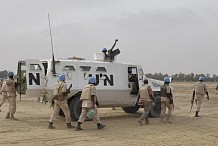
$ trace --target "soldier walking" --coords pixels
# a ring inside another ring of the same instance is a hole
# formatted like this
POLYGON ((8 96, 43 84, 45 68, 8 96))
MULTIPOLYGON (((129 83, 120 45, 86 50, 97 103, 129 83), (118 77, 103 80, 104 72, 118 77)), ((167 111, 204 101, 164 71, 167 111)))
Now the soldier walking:
POLYGON ((164 122, 165 122, 164 120, 166 109, 167 107, 168 109, 168 114, 166 120, 166 122, 170 123, 173 121, 170 121, 171 113, 172 115, 173 103, 173 99, 171 87, 169 86, 170 82, 170 78, 169 77, 165 77, 164 80, 164 85, 161 85, 161 121, 164 122))
POLYGON ((17 120, 14 116, 14 115, 16 111, 16 89, 17 83, 15 79, 14 78, 14 73, 12 71, 8 71, 7 75, 8 77, 6 81, 6 88, 5 86, 6 92, 7 100, 9 104, 9 110, 6 116, 6 119, 17 120))
POLYGON ((65 81, 66 79, 64 74, 60 74, 62 75, 59 75, 59 79, 56 84, 54 88, 54 109, 52 114, 50 118, 48 128, 50 129, 54 129, 53 122, 59 113, 61 108, 64 113, 66 121, 66 124, 67 128, 73 128, 75 127, 71 125, 70 111, 69 108, 67 101, 67 96, 70 91, 71 90, 67 89, 67 85, 65 81))
POLYGON ((204 82, 204 78, 202 75, 200 78, 199 76, 199 80, 195 85, 193 91, 193 98, 191 100, 192 104, 194 102, 194 98, 196 97, 195 102, 196 100, 196 110, 195 117, 199 117, 200 108, 205 94, 205 92, 207 96, 207 100, 209 100, 209 95, 208 93, 206 84, 204 82))
POLYGON ((149 112, 151 107, 151 103, 150 103, 152 99, 154 102, 154 98, 152 89, 148 84, 148 80, 146 79, 145 78, 144 83, 139 89, 139 104, 140 102, 143 106, 144 110, 144 112, 140 117, 138 121, 139 124, 142 125, 142 121, 145 120, 145 123, 148 124, 149 124, 149 112))
POLYGON ((81 125, 85 120, 89 111, 90 110, 94 110, 96 114, 94 116, 94 121, 97 125, 97 129, 102 129, 106 126, 102 124, 101 125, 100 119, 98 115, 97 107, 96 103, 97 104, 96 87, 95 88, 96 79, 94 77, 90 77, 88 80, 88 85, 85 86, 83 90, 81 95, 80 100, 82 100, 82 110, 81 114, 77 123, 76 131, 80 130, 84 130, 81 127, 81 125))

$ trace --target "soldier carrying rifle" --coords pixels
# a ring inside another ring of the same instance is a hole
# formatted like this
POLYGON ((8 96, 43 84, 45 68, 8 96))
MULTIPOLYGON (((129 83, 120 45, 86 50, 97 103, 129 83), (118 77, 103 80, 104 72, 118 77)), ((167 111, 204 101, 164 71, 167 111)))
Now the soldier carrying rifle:
POLYGON ((195 117, 199 117, 200 108, 205 94, 206 93, 208 101, 209 99, 209 95, 208 93, 206 84, 202 81, 204 81, 204 77, 202 75, 200 78, 199 76, 199 80, 195 85, 193 91, 193 96, 191 100, 192 106, 191 104, 191 108, 192 108, 194 100, 195 96, 196 97, 195 102, 196 100, 196 110, 195 117))
POLYGON ((170 78, 169 77, 165 77, 164 80, 164 85, 161 85, 161 122, 165 122, 164 119, 166 108, 168 108, 168 114, 166 120, 166 122, 171 123, 173 123, 170 121, 170 117, 172 113, 174 103, 173 105, 173 99, 171 87, 169 86, 170 82, 170 78))

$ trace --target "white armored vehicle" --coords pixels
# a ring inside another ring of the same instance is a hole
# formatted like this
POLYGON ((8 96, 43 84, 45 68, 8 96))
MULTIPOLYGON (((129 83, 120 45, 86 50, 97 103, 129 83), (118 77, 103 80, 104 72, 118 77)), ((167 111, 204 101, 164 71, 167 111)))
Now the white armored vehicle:
MULTIPOLYGON (((116 57, 120 52, 119 49, 113 50, 117 40, 116 40, 112 48, 106 52, 96 53, 94 61, 90 61, 84 60, 80 58, 64 59, 46 59, 44 60, 28 59, 18 62, 18 70, 17 74, 20 81, 25 79, 25 83, 18 87, 18 92, 21 93, 26 94, 26 96, 35 97, 39 97, 44 95, 42 94, 48 93, 50 97, 52 97, 54 85, 58 79, 58 74, 64 73, 66 76, 66 82, 68 85, 72 84, 73 86, 68 96, 68 102, 71 113, 71 117, 73 120, 77 120, 81 112, 81 105, 80 96, 83 88, 88 82, 88 78, 92 76, 96 77, 96 82, 97 96, 99 104, 99 107, 122 107, 123 111, 127 113, 136 113, 140 107, 137 103, 137 96, 139 87, 141 86, 144 79, 146 78, 143 71, 142 67, 139 65, 124 63, 119 63, 115 61, 116 57)), ((154 92, 155 98, 155 104, 152 104, 152 108, 150 112, 150 116, 155 117, 160 116, 160 85, 164 82, 151 79, 148 79, 151 86, 154 92)))

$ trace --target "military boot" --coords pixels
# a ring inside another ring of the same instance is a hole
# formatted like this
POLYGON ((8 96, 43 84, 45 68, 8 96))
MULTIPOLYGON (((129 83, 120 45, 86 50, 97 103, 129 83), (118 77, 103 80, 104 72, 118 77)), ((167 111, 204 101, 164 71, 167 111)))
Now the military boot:
POLYGON ((145 124, 150 124, 148 116, 145 118, 145 124))
POLYGON ((16 120, 18 119, 13 116, 11 116, 10 119, 12 120, 16 120))
POLYGON ((7 113, 6 118, 6 119, 10 119, 10 113, 7 113))
POLYGON ((168 115, 166 119, 166 123, 172 123, 172 121, 170 121, 170 116, 168 115))
POLYGON ((195 117, 201 117, 198 115, 198 111, 196 111, 195 117))
POLYGON ((72 123, 67 123, 67 128, 76 128, 70 124, 72 123))
POLYGON ((141 118, 140 120, 139 118, 138 123, 141 125, 143 125, 142 122, 141 118))
POLYGON ((48 129, 54 129, 56 127, 54 127, 52 122, 49 122, 48 129))
POLYGON ((83 123, 79 122, 78 122, 76 127, 75 130, 76 131, 84 130, 81 128, 81 124, 83 123))
POLYGON ((105 125, 98 123, 97 125, 97 129, 102 129, 106 126, 105 125))

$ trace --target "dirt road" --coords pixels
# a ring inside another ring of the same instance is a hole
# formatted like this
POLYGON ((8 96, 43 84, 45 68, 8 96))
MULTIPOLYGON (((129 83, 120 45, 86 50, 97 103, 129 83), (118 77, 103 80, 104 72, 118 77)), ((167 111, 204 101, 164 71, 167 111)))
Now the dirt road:
MULTIPOLYGON (((56 120, 55 125, 56 129, 52 130, 47 129, 49 117, 50 117, 52 110, 48 105, 43 105, 35 101, 38 99, 28 99, 24 97, 21 102, 17 97, 17 112, 15 116, 19 119, 15 121, 5 119, 8 107, 8 103, 6 102, 1 109, 0 116, 0 145, 38 146, 48 146, 85 145, 89 146, 92 145, 96 146, 100 145, 109 146, 137 145, 178 146, 185 146, 196 145, 213 146, 218 145, 218 95, 215 94, 215 83, 208 83, 210 97, 210 101, 204 100, 200 114, 201 118, 194 118, 194 107, 192 113, 190 113, 190 100, 192 92, 193 83, 171 83, 174 88, 175 106, 173 113, 173 124, 160 123, 160 118, 151 118, 150 120, 151 124, 140 126, 137 122, 137 120, 142 111, 141 108, 137 114, 127 114, 123 112, 121 108, 116 108, 116 110, 112 110, 111 108, 105 109, 99 109, 101 121, 106 124, 106 128, 102 130, 97 130, 95 124, 91 121, 86 122, 81 126, 85 129, 82 131, 74 131, 74 129, 66 129, 64 118, 60 117, 56 120)), ((71 123, 75 126, 76 122, 71 123)))

